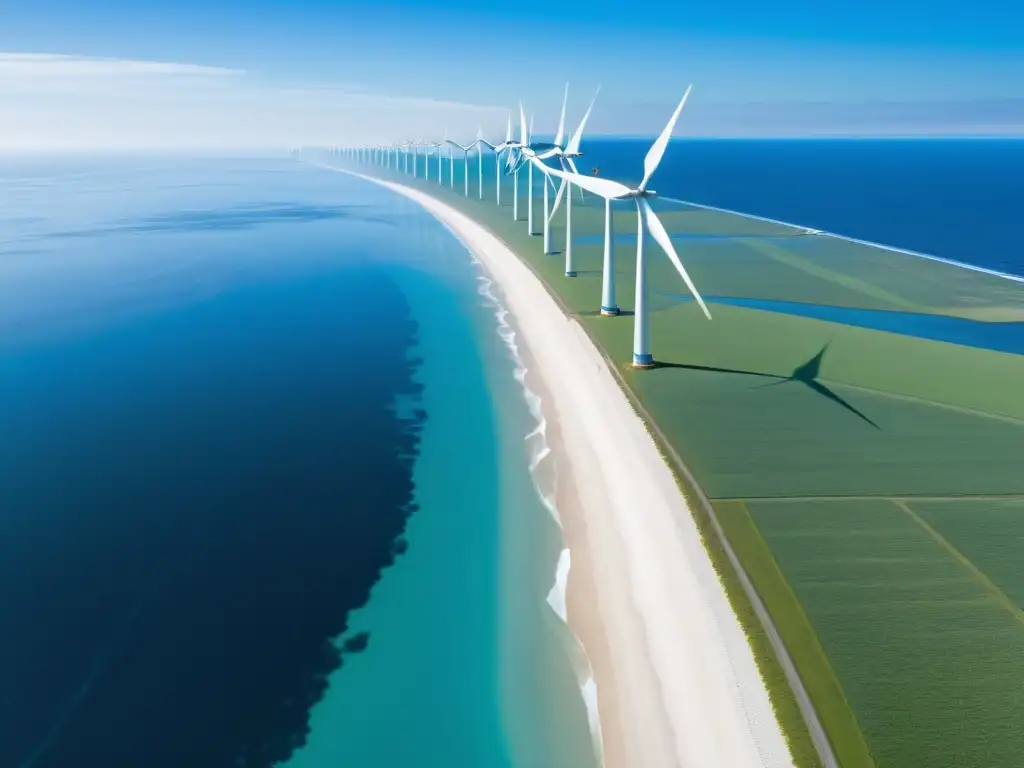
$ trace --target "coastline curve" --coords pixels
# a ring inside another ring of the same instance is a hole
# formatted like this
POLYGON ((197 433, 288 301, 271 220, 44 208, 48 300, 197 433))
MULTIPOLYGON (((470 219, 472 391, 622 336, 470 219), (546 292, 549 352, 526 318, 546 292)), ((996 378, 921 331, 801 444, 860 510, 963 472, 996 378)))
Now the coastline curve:
MULTIPOLYGON (((628 451, 613 457, 623 472, 637 471, 650 477, 649 487, 626 495, 631 483, 609 481, 603 489, 613 498, 597 498, 590 488, 585 509, 605 525, 603 544, 629 564, 616 564, 625 587, 616 598, 601 594, 602 601, 618 601, 615 617, 623 646, 631 646, 632 653, 617 653, 618 681, 634 693, 618 713, 632 737, 630 756, 646 765, 793 765, 747 639, 726 596, 667 461, 666 450, 688 479, 693 477, 625 386, 617 370, 536 273, 494 234, 469 217, 417 189, 344 169, 321 166, 377 183, 415 201, 454 230, 469 230, 473 253, 486 262, 488 239, 492 258, 504 260, 489 267, 520 272, 509 279, 520 282, 542 318, 533 321, 550 329, 555 312, 568 327, 562 332, 580 362, 598 374, 586 403, 553 395, 559 416, 574 407, 600 413, 602 401, 628 411, 629 418, 598 420, 599 426, 627 446, 631 441, 644 457, 631 456, 628 451), (648 521, 622 511, 641 505, 656 511, 648 521), (658 610, 669 604, 688 606, 691 622, 675 614, 687 611, 658 610), (651 557, 654 548, 669 547, 675 557, 651 557), (647 716, 633 710, 646 697, 647 716), (623 615, 639 627, 623 628, 623 615), (649 696, 635 695, 644 685, 649 696), (657 462, 644 463, 652 452, 657 462)), ((822 761, 828 766, 837 765, 825 734, 780 638, 716 521, 713 510, 708 510, 750 597, 779 655, 812 731, 821 736, 822 761)), ((600 460, 578 440, 569 453, 587 455, 600 466, 600 460)))

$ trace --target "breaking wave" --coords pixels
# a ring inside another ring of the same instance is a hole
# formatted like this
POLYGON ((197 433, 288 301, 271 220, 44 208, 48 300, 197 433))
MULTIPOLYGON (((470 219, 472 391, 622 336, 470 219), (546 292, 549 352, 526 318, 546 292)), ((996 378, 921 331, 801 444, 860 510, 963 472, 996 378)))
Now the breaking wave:
MULTIPOLYGON (((500 302, 492 290, 493 280, 478 273, 478 292, 493 310, 498 325, 497 332, 505 344, 515 365, 514 376, 522 387, 525 399, 536 426, 525 437, 529 459, 529 470, 538 496, 560 529, 564 528, 555 503, 554 482, 545 483, 538 477, 552 451, 547 439, 547 422, 542 411, 542 400, 526 383, 527 370, 516 341, 516 333, 508 321, 509 312, 500 302)), ((597 699, 597 688, 590 663, 582 644, 569 627, 567 612, 567 587, 572 555, 568 548, 562 548, 557 562, 554 583, 547 597, 547 603, 569 630, 574 643, 581 653, 586 665, 586 676, 580 683, 580 690, 587 712, 589 728, 597 753, 599 763, 603 764, 602 738, 597 699)), ((470 253, 473 264, 482 269, 482 262, 470 253)), ((553 468, 549 468, 550 476, 554 480, 553 468)))

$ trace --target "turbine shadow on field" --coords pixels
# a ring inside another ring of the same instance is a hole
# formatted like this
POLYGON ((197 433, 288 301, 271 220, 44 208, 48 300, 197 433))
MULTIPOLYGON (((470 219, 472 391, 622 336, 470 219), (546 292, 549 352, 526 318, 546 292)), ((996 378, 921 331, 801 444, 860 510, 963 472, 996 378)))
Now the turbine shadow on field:
POLYGON ((763 384, 754 389, 761 389, 796 382, 806 386, 816 393, 835 403, 869 424, 877 430, 881 430, 879 425, 819 380, 821 364, 829 345, 827 343, 814 357, 798 367, 788 376, 784 376, 753 371, 659 361, 655 363, 655 368, 671 368, 712 372, 772 379, 769 383, 763 384))

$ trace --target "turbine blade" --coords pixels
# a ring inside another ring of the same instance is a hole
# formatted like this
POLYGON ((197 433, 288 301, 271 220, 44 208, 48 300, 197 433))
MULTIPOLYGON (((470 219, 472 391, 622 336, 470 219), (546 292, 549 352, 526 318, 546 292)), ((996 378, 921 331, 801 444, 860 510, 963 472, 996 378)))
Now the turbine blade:
POLYGON ((528 144, 527 131, 527 124, 522 102, 519 103, 520 112, 520 139, 519 143, 522 145, 528 144))
POLYGON ((643 215, 647 227, 656 241, 669 257, 678 272, 706 316, 710 320, 712 316, 678 256, 664 227, 646 199, 638 198, 637 203, 643 215))
POLYGON ((512 121, 511 110, 508 115, 507 129, 505 141, 506 144, 510 144, 512 140, 512 121))
POLYGON ((652 176, 659 166, 676 123, 692 89, 692 84, 687 89, 675 111, 661 133, 652 145, 647 154, 644 161, 645 175, 639 187, 640 191, 645 190, 652 176))
POLYGON ((608 179, 604 179, 547 168, 550 173, 573 183, 582 188, 592 192, 605 199, 618 199, 629 196, 632 192, 630 188, 622 184, 608 179))
POLYGON ((549 223, 552 219, 557 211, 568 183, 566 179, 562 178, 560 185, 557 192, 551 212, 549 216, 549 223))
POLYGON ((528 139, 527 144, 531 143, 534 131, 534 121, 535 115, 531 113, 528 135, 528 139))
POLYGON ((554 143, 556 146, 561 147, 563 139, 568 91, 568 83, 566 83, 565 91, 563 99, 563 103, 561 113, 558 129, 554 143))
POLYGON ((600 91, 600 85, 589 106, 576 131, 571 138, 566 149, 566 154, 578 154, 584 129, 588 120, 597 97, 600 91))

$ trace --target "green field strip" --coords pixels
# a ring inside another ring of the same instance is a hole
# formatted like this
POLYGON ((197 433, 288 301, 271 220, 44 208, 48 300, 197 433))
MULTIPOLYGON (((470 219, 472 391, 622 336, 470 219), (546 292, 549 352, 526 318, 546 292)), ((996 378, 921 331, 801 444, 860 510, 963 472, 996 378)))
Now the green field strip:
POLYGON ((1012 617, 1024 626, 1024 611, 989 579, 974 563, 959 551, 937 531, 909 507, 905 501, 895 500, 895 505, 908 515, 955 560, 968 571, 996 602, 1009 612, 1012 617))
POLYGON ((743 563, 798 669, 820 719, 827 730, 833 749, 842 766, 871 766, 875 764, 862 734, 862 730, 812 626, 752 519, 743 501, 714 502, 714 507, 730 542, 743 563))
POLYGON ((919 305, 872 283, 830 269, 818 263, 802 257, 769 241, 759 240, 752 240, 747 243, 748 247, 755 249, 766 256, 779 262, 829 281, 839 284, 870 297, 907 311, 921 311, 919 305))
POLYGON ((1024 686, 1024 626, 992 598, 990 592, 914 520, 891 501, 748 503, 750 514, 809 619, 857 717, 878 766, 928 766, 932 768, 1017 765, 1024 750, 1024 686))
POLYGON ((895 502, 915 503, 919 502, 938 503, 948 502, 997 501, 1024 501, 1024 494, 992 495, 938 496, 911 496, 895 497, 878 495, 845 496, 835 495, 774 497, 712 497, 713 502, 755 502, 761 504, 799 502, 836 502, 888 500, 895 502))
POLYGON ((1015 498, 932 500, 909 499, 904 502, 980 571, 1020 610, 1024 607, 1024 499, 1015 498))

